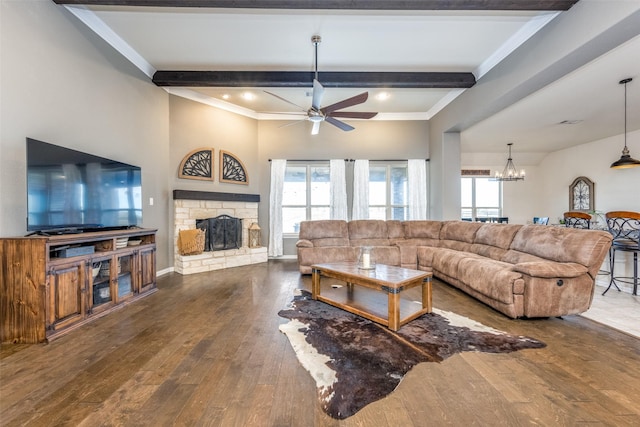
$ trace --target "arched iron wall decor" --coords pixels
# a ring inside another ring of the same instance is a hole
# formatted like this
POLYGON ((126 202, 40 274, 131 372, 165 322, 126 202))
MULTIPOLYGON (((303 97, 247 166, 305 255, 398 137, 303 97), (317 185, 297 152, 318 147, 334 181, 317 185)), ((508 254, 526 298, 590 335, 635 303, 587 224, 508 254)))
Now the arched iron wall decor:
POLYGON ((575 179, 569 187, 569 211, 577 211, 588 212, 594 210, 594 183, 589 178, 582 176, 575 179))
POLYGON ((185 156, 182 161, 179 168, 179 178, 201 180, 214 180, 213 169, 214 148, 199 148, 192 151, 185 156))
POLYGON ((221 150, 219 152, 220 163, 219 168, 220 182, 229 183, 248 185, 249 181, 245 166, 236 156, 229 152, 221 150))

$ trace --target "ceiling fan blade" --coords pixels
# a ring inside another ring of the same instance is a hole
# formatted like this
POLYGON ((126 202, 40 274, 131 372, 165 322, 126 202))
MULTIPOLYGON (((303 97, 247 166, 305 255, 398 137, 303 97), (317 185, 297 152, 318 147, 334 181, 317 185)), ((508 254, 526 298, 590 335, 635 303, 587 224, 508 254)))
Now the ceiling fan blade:
POLYGON ((313 82, 313 90, 312 103, 312 107, 317 110, 320 110, 321 103, 323 96, 324 92, 324 88, 320 82, 316 79, 314 79, 313 82))
POLYGON ((354 118, 361 119, 370 119, 374 117, 379 113, 375 112, 345 112, 335 111, 331 113, 328 115, 331 117, 354 118))
POLYGON ((326 115, 334 111, 346 108, 352 106, 360 104, 366 102, 368 98, 368 91, 363 93, 355 96, 341 101, 321 109, 322 113, 326 115))
POLYGON ((326 116, 324 120, 335 126, 343 130, 344 131, 350 131, 356 129, 346 123, 336 119, 330 116, 326 116))
POLYGON ((316 135, 319 133, 320 123, 319 121, 315 121, 317 122, 313 122, 313 126, 312 128, 311 135, 316 135))
POLYGON ((306 109, 280 96, 270 92, 266 91, 264 91, 264 92, 281 100, 296 107, 301 110, 301 111, 306 112, 306 109))

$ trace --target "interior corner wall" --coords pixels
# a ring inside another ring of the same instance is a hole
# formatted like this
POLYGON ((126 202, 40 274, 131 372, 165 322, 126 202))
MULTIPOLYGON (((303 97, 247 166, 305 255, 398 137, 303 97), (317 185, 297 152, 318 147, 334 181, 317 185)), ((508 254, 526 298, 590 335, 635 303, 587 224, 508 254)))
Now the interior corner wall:
MULTIPOLYGON (((166 173, 170 176, 172 189, 229 193, 260 194, 261 166, 258 160, 258 127, 257 120, 177 96, 170 95, 170 161, 166 173), (210 148, 214 150, 212 180, 189 179, 179 178, 179 171, 182 160, 193 151, 200 148, 210 148), (220 150, 229 152, 244 165, 248 180, 247 184, 226 183, 220 181, 220 150)), ((169 215, 171 227, 170 245, 173 245, 174 221, 173 201, 171 201, 172 208, 169 215)), ((268 196, 261 195, 261 205, 268 201, 268 196)), ((170 254, 173 264, 173 248, 170 254)))
MULTIPOLYGON (((259 210, 260 226, 263 231, 263 242, 268 241, 269 196, 270 186, 270 166, 269 159, 308 160, 352 159, 384 160, 420 158, 429 159, 429 123, 425 121, 407 121, 355 120, 349 123, 356 127, 353 131, 345 132, 327 123, 322 123, 319 135, 310 135, 311 124, 305 121, 294 125, 281 127, 291 122, 277 121, 259 121, 258 126, 258 140, 260 172, 260 189, 261 201, 259 210)), ((284 256, 295 255, 295 239, 284 239, 284 256)), ((353 191, 348 188, 348 193, 353 191)))
POLYGON ((149 79, 62 7, 49 0, 0 1, 0 88, 1 92, 0 109, 0 237, 23 236, 26 232, 27 201, 26 196, 26 136, 100 156, 140 166, 142 170, 143 202, 143 226, 158 229, 157 268, 161 270, 168 267, 169 178, 167 174, 169 155, 169 109, 168 94, 151 83, 149 79), (148 204, 151 197, 155 200, 153 205, 148 204))
POLYGON ((257 137, 257 120, 219 109, 202 103, 171 95, 170 100, 170 166, 169 170, 173 189, 232 193, 257 194, 259 187, 259 175, 257 137), (181 162, 190 152, 200 148, 213 148, 213 180, 187 179, 178 177, 181 162), (244 164, 249 184, 240 184, 220 182, 220 168, 219 155, 222 150, 230 153, 244 164))

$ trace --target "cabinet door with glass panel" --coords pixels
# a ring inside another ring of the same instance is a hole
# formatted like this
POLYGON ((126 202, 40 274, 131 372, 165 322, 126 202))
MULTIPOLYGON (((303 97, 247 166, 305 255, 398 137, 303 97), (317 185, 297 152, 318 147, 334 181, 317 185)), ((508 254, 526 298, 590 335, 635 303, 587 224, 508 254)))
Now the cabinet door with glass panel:
POLYGON ((126 251, 116 255, 116 260, 115 291, 116 302, 119 302, 131 297, 138 292, 137 283, 137 278, 135 274, 136 269, 135 264, 137 261, 136 256, 138 251, 126 251))
POLYGON ((90 313, 97 313, 111 306, 114 301, 112 290, 112 267, 114 264, 113 256, 104 256, 100 257, 96 257, 91 260, 91 280, 88 287, 89 291, 88 299, 90 306, 90 313))

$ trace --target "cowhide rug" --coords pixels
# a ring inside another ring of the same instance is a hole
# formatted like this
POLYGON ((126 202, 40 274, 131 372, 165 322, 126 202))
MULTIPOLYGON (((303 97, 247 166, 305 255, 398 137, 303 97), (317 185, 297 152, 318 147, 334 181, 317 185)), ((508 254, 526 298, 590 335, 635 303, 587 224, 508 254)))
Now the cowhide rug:
POLYGON ((450 312, 434 309, 432 314, 426 314, 402 327, 396 332, 361 317, 312 299, 309 292, 302 291, 293 300, 290 308, 279 312, 279 316, 290 319, 288 323, 280 325, 280 330, 286 334, 300 362, 315 380, 318 394, 323 410, 333 418, 344 419, 354 414, 368 404, 384 397, 393 391, 411 368, 420 362, 440 362, 456 353, 464 351, 477 351, 493 353, 505 353, 525 349, 546 347, 544 343, 528 337, 511 335, 450 312))

